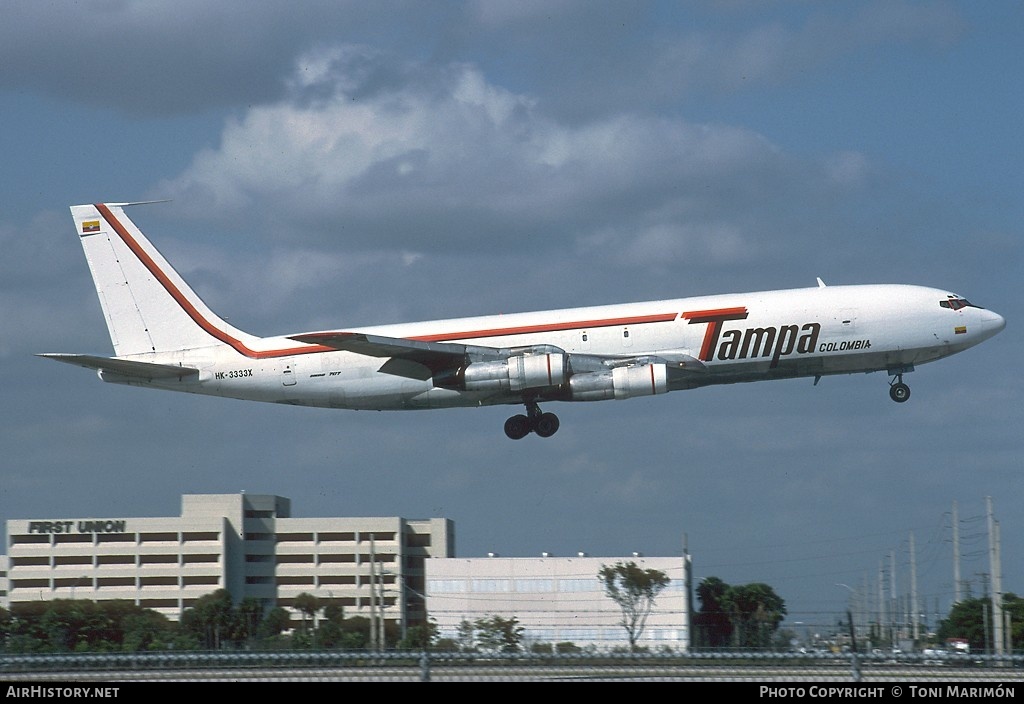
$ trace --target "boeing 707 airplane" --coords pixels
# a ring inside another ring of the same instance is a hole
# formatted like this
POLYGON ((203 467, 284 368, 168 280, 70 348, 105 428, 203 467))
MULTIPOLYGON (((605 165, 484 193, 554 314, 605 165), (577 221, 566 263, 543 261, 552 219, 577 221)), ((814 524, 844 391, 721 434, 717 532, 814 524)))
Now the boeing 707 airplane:
POLYGON ((540 408, 545 402, 626 399, 719 384, 803 377, 882 371, 890 377, 889 394, 894 401, 906 402, 911 392, 902 377, 919 365, 971 348, 1005 328, 1004 318, 949 291, 912 285, 826 285, 819 278, 815 287, 362 327, 258 337, 233 327, 207 307, 124 212, 131 202, 71 206, 71 211, 97 291, 115 353, 113 357, 57 353, 40 356, 96 370, 105 382, 266 402, 343 409, 400 410, 523 404, 525 412, 508 417, 503 428, 508 438, 549 437, 559 429, 559 417, 540 408))

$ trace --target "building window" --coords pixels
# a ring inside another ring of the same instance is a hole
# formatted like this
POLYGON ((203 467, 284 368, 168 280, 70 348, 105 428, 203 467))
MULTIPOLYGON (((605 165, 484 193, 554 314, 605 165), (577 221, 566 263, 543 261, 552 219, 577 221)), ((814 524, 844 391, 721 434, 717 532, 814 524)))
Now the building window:
POLYGON ((12 567, 35 566, 49 566, 49 557, 42 556, 44 557, 12 557, 10 563, 12 567))
POLYGON ((355 554, 322 554, 318 556, 318 561, 321 564, 336 563, 355 563, 355 554))
POLYGON ((215 585, 219 584, 219 577, 215 575, 193 575, 191 576, 184 576, 182 579, 182 586, 209 585, 215 585))
POLYGON ((406 545, 411 548, 425 548, 431 546, 431 534, 417 534, 413 533, 406 535, 406 545))
POLYGON ((217 563, 219 560, 219 555, 215 553, 213 554, 187 554, 182 556, 182 561, 184 564, 205 563, 217 563))
POLYGON ((336 584, 344 584, 355 585, 356 580, 354 575, 325 575, 320 577, 319 581, 321 585, 336 584))
POLYGON ((135 587, 135 577, 102 577, 97 579, 97 588, 135 587))
POLYGON ((178 586, 178 578, 174 576, 149 576, 149 577, 140 577, 140 586, 144 587, 149 586, 178 586))
POLYGON ((484 593, 509 592, 511 588, 510 580, 506 579, 472 579, 472 591, 484 593))
POLYGON ((50 542, 50 536, 45 534, 41 535, 15 535, 11 537, 10 542, 11 545, 24 544, 44 544, 50 542))
POLYGON ((13 579, 9 581, 11 589, 33 588, 38 589, 40 588, 49 589, 49 580, 45 579, 27 579, 21 580, 13 579))
POLYGON ((58 544, 75 543, 93 543, 93 534, 89 533, 83 534, 64 534, 54 535, 54 542, 58 544))
POLYGON ((313 576, 281 576, 277 578, 277 583, 279 586, 298 585, 307 585, 311 586, 314 585, 314 580, 313 576))
POLYGON ((95 540, 99 543, 135 543, 135 535, 132 533, 113 533, 111 534, 98 534, 95 540))
POLYGON ((93 584, 91 579, 84 576, 79 577, 54 579, 54 587, 59 588, 66 587, 91 589, 93 584))

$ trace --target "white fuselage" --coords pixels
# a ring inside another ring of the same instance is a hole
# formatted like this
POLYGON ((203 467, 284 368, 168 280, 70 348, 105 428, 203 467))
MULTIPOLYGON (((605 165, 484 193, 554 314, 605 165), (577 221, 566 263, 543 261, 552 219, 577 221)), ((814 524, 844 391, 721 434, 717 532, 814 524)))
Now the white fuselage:
MULTIPOLYGON (((418 341, 456 343, 501 348, 552 346, 566 352, 570 366, 594 357, 632 359, 681 356, 699 359, 704 368, 671 382, 663 390, 739 382, 885 370, 895 374, 966 349, 996 334, 1006 324, 999 314, 970 305, 956 309, 941 304, 955 297, 947 291, 910 285, 857 285, 756 292, 358 328, 361 333, 418 341)), ((106 372, 101 375, 109 381, 252 400, 336 408, 394 410, 523 403, 522 392, 447 388, 431 379, 398 374, 384 367, 387 359, 296 342, 291 336, 257 338, 234 346, 231 341, 177 351, 132 356, 135 360, 191 366, 201 370, 197 379, 137 381, 106 372)), ((589 400, 570 396, 554 387, 537 391, 535 400, 589 400)))

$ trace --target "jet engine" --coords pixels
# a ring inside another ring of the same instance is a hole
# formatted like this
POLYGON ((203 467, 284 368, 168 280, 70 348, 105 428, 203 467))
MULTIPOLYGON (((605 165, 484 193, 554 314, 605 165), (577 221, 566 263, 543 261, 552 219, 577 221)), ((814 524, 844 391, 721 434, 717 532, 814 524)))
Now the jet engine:
POLYGON ((607 371, 574 374, 569 380, 570 398, 575 401, 592 401, 610 399, 625 399, 668 392, 667 365, 663 363, 652 363, 641 365, 617 367, 607 371))
POLYGON ((456 370, 440 373, 434 376, 434 385, 438 386, 473 391, 488 391, 497 392, 557 386, 564 384, 569 377, 568 355, 560 353, 529 355, 514 355, 505 360, 471 363, 456 370))

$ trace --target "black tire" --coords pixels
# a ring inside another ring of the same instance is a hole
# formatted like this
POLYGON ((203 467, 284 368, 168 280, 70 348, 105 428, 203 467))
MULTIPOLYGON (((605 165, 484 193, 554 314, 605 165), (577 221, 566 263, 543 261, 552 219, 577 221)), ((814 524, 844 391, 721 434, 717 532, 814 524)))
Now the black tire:
POLYGON ((898 403, 906 402, 910 396, 910 387, 904 383, 900 382, 890 386, 890 396, 892 400, 898 403))
POLYGON ((560 424, 558 417, 552 413, 542 413, 536 420, 534 430, 538 436, 545 438, 549 437, 556 433, 559 428, 560 424))
POLYGON ((520 414, 511 417, 507 419, 504 425, 505 434, 511 439, 517 440, 526 436, 531 430, 529 417, 520 414))

